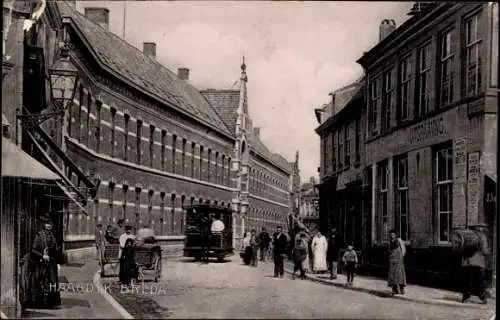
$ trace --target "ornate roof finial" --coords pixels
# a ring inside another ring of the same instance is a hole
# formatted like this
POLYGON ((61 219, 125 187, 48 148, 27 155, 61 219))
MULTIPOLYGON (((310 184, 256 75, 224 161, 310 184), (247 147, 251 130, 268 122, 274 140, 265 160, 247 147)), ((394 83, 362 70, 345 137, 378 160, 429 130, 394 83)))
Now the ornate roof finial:
POLYGON ((241 72, 241 80, 247 82, 248 78, 247 80, 246 70, 245 57, 244 55, 242 59, 241 72))

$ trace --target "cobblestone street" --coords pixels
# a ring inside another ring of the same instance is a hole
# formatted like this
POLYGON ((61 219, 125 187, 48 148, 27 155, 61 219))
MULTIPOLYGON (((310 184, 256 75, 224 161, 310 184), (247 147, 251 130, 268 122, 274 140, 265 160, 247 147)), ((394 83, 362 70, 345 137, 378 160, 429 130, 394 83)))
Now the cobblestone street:
POLYGON ((357 292, 320 284, 311 281, 291 280, 289 274, 283 279, 272 278, 272 263, 261 263, 257 269, 242 265, 238 258, 234 257, 229 262, 204 264, 196 263, 187 258, 170 258, 163 269, 164 278, 158 283, 148 282, 144 284, 148 289, 132 293, 119 290, 118 286, 112 287, 112 294, 134 317, 147 318, 330 318, 352 319, 356 318, 377 319, 488 319, 491 314, 489 307, 471 304, 463 306, 439 306, 393 299, 363 292, 357 292))

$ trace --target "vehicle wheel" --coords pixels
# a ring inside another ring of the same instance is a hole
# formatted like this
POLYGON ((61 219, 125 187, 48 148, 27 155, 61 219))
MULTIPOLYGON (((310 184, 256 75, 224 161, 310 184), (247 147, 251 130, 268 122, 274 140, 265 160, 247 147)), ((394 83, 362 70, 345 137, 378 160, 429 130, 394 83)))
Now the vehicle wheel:
POLYGON ((157 282, 158 282, 161 276, 162 266, 161 260, 161 256, 156 254, 155 255, 154 260, 155 274, 154 281, 157 282))

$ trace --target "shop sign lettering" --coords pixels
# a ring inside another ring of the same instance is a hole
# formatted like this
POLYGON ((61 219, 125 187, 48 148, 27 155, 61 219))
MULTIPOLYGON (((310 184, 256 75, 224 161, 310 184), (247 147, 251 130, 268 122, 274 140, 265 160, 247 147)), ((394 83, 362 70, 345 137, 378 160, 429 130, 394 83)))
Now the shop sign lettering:
POLYGON ((470 223, 476 223, 478 216, 479 194, 479 172, 480 152, 469 153, 468 160, 468 182, 467 189, 468 215, 470 223))
POLYGON ((442 115, 441 117, 428 120, 424 122, 420 123, 409 129, 409 143, 412 144, 420 143, 430 138, 446 135, 447 134, 444 117, 442 115))

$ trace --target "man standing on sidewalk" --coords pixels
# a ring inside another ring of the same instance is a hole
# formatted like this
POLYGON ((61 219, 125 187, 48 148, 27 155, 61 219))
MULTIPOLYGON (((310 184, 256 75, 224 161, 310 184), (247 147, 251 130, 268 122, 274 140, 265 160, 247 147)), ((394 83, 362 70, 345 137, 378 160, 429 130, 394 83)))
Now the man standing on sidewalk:
POLYGON ((328 266, 330 273, 330 280, 337 279, 337 269, 338 265, 339 251, 340 249, 339 244, 336 238, 336 229, 333 229, 330 236, 327 249, 327 258, 328 266))
POLYGON ((486 237, 484 233, 483 225, 479 225, 474 228, 478 237, 478 249, 469 257, 464 257, 462 263, 463 271, 465 274, 465 281, 464 285, 462 303, 466 302, 470 297, 472 295, 477 295, 483 303, 487 303, 486 293, 485 278, 486 256, 490 254, 486 237))
POLYGON ((284 277, 284 259, 286 255, 288 244, 288 237, 284 234, 281 226, 277 226, 277 232, 273 236, 273 248, 274 270, 274 277, 284 277))

